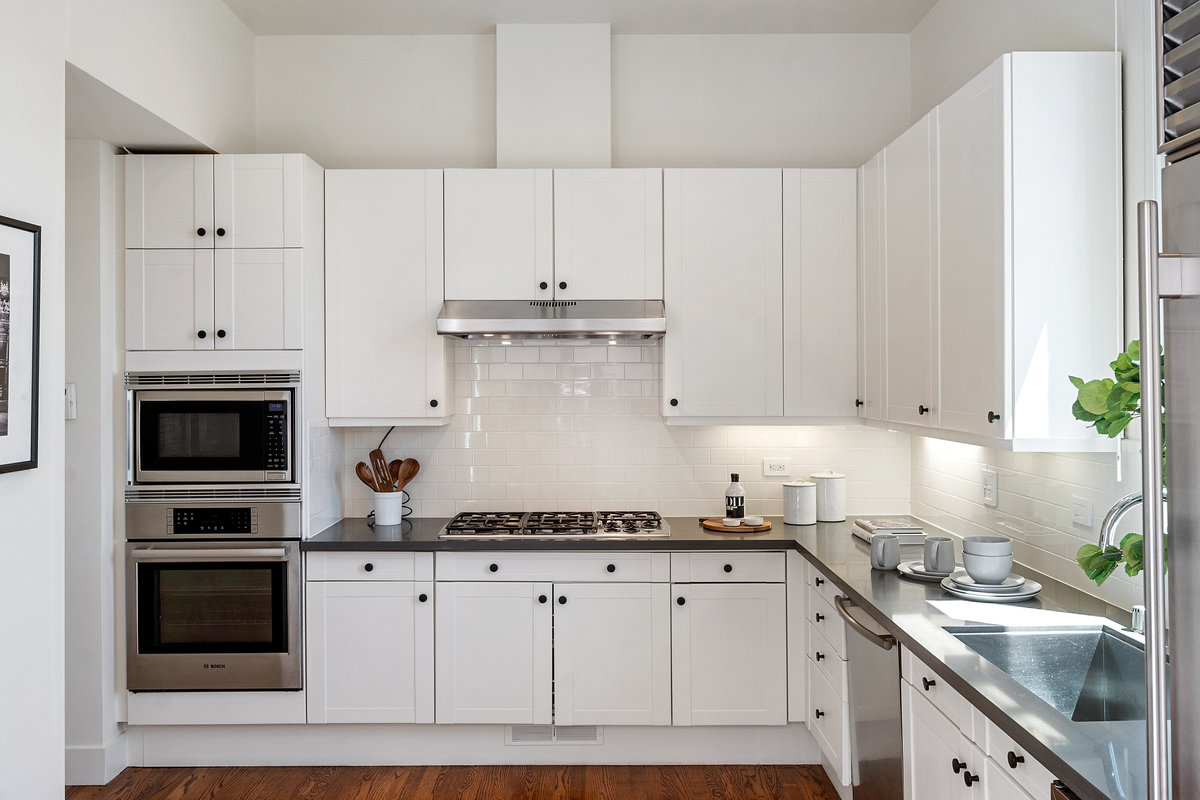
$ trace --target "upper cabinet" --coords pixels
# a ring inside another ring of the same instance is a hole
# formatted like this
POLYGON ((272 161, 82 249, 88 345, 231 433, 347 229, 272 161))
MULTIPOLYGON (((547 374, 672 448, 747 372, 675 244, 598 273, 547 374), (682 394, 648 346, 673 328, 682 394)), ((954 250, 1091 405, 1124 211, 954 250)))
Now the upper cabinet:
POLYGON ((445 293, 448 300, 555 300, 662 299, 662 171, 658 169, 490 169, 486 170, 445 170, 445 293))
POLYGON ((326 172, 326 333, 327 415, 334 424, 440 424, 452 410, 447 393, 446 340, 435 333, 436 320, 442 301, 442 172, 438 170, 330 170, 326 172))
POLYGON ((159 155, 126 157, 126 247, 152 249, 233 248, 287 248, 303 246, 303 192, 304 155, 159 155))
POLYGON ((882 168, 883 154, 879 153, 860 169, 858 175, 858 280, 857 289, 858 315, 858 395, 856 400, 859 416, 868 420, 884 420, 884 346, 883 331, 885 321, 883 291, 883 201, 882 168))
MULTIPOLYGON (((1082 451, 1112 449, 1114 442, 1096 436, 1072 417, 1074 390, 1066 376, 1100 373, 1121 345, 1122 244, 1119 55, 1111 52, 1067 53, 1020 53, 1004 55, 882 152, 883 219, 862 215, 862 271, 874 268, 872 242, 883 239, 885 400, 882 421, 938 430, 933 435, 1024 451, 1082 451)), ((877 180, 873 160, 860 173, 864 187, 877 180)), ((872 314, 869 292, 859 298, 864 321, 872 314)), ((870 388, 869 363, 864 362, 863 387, 870 388)))

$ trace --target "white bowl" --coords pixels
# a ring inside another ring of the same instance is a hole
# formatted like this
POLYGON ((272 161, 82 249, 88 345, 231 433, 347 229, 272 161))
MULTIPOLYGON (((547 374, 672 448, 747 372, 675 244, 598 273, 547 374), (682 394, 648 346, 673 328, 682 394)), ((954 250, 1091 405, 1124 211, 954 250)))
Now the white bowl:
POLYGON ((750 526, 761 526, 763 523, 763 518, 756 516, 746 516, 742 521, 745 525, 750 526))
POLYGON ((1011 539, 1003 536, 985 535, 963 537, 963 552, 988 556, 998 556, 1011 555, 1013 547, 1011 539))
POLYGON ((743 521, 741 519, 733 518, 722 518, 722 524, 727 527, 739 527, 743 521))
POLYGON ((1003 582, 1011 573, 1013 562, 1011 554, 990 556, 968 553, 963 553, 963 565, 968 575, 977 582, 985 584, 998 584, 1003 582))

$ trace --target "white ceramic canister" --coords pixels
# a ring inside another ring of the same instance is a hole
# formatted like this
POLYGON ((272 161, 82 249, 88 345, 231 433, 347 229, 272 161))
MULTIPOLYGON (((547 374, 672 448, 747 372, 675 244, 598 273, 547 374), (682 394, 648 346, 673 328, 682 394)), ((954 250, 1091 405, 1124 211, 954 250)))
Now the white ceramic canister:
POLYGON ((827 470, 823 472, 810 474, 810 478, 816 483, 816 520, 820 522, 840 522, 846 519, 845 508, 846 500, 845 475, 827 470))
POLYGON ((816 506, 816 483, 801 480, 783 483, 784 520, 785 524, 798 525, 811 525, 817 522, 816 506))
POLYGON ((372 492, 374 504, 375 517, 374 521, 376 525, 384 526, 401 524, 403 517, 403 498, 405 493, 401 491, 394 492, 372 492))

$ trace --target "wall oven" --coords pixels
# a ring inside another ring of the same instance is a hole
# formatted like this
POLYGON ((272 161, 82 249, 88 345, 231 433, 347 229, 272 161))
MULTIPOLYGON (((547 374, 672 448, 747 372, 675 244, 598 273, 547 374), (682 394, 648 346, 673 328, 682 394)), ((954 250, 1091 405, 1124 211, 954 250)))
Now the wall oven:
POLYGON ((297 455, 297 416, 298 375, 284 374, 149 375, 126 374, 126 385, 129 390, 129 481, 135 485, 236 483, 249 484, 298 482, 297 455))
POLYGON ((127 503, 126 592, 128 690, 135 691, 260 690, 296 690, 302 688, 300 517, 300 502, 246 501, 233 498, 127 503))

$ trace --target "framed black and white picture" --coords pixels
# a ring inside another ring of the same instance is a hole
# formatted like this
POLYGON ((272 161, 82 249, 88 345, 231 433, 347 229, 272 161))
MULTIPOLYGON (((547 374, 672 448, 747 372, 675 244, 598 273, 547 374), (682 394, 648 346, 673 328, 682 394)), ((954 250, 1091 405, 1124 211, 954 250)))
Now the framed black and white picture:
POLYGON ((36 468, 37 462, 40 226, 0 216, 0 473, 36 468))

